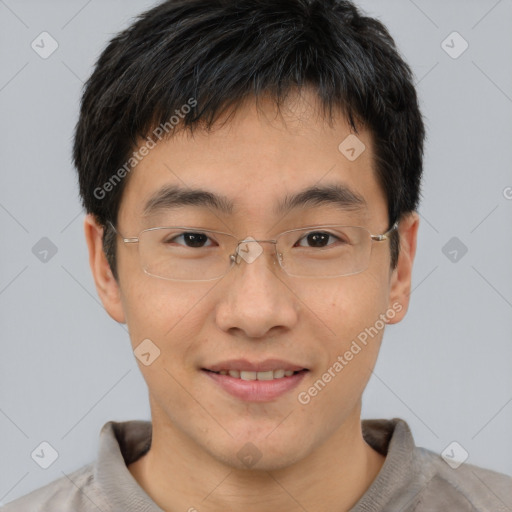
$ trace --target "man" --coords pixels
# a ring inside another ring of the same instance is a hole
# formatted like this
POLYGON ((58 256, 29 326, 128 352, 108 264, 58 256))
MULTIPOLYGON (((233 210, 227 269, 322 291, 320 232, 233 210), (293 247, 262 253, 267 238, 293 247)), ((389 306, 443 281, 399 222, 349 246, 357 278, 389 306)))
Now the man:
POLYGON ((424 129, 410 72, 382 23, 363 16, 350 2, 307 0, 168 0, 140 17, 131 27, 113 39, 100 58, 84 92, 74 149, 82 199, 88 215, 84 224, 90 263, 100 298, 112 319, 128 325, 132 346, 149 389, 152 422, 108 422, 102 430, 97 461, 6 506, 4 510, 224 511, 228 510, 345 511, 505 510, 512 505, 512 478, 466 464, 454 470, 435 453, 416 447, 407 424, 401 419, 361 421, 361 397, 376 361, 386 323, 398 323, 407 313, 416 245, 424 129))

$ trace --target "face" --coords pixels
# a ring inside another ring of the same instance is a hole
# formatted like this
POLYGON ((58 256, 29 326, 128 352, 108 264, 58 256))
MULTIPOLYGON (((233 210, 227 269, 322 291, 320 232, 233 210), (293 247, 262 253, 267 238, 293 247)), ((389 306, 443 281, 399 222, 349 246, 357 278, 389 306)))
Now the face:
MULTIPOLYGON (((119 322, 127 322, 134 351, 146 339, 152 359, 159 349, 159 356, 149 365, 138 363, 149 389, 154 428, 168 429, 193 451, 235 467, 245 467, 240 451, 250 440, 263 456, 258 467, 269 470, 285 467, 304 458, 343 430, 343 426, 359 420, 360 399, 377 358, 385 323, 396 323, 406 313, 412 260, 414 253, 417 217, 411 216, 400 224, 402 247, 398 268, 391 270, 389 241, 373 242, 369 268, 355 275, 329 278, 289 277, 276 262, 274 245, 262 243, 263 253, 251 263, 242 260, 223 277, 213 281, 184 282, 165 280, 148 275, 141 266, 137 244, 117 244, 119 282, 114 281, 101 251, 101 231, 89 217, 85 225, 97 287, 108 313, 119 322), (260 369, 306 369, 292 376, 253 384, 207 371, 240 366, 254 369, 261 362, 260 369)), ((357 136, 366 149, 352 162, 337 147, 352 132, 341 116, 332 127, 316 112, 314 96, 304 97, 290 103, 280 118, 270 103, 261 103, 259 111, 249 102, 227 123, 210 133, 198 131, 193 136, 182 131, 153 148, 129 176, 119 213, 117 228, 124 237, 136 237, 143 229, 160 226, 188 226, 233 233, 240 241, 249 236, 262 240, 274 239, 282 231, 308 226, 336 224, 363 226, 373 234, 383 234, 388 227, 387 203, 375 177, 371 136, 363 130, 357 136), (145 216, 145 207, 154 194, 166 186, 200 189, 225 198, 232 203, 231 211, 217 209, 210 205, 183 205, 177 208, 162 208, 145 216), (340 185, 365 200, 358 208, 331 202, 311 202, 276 214, 276 207, 286 197, 296 195, 311 186, 340 185)))

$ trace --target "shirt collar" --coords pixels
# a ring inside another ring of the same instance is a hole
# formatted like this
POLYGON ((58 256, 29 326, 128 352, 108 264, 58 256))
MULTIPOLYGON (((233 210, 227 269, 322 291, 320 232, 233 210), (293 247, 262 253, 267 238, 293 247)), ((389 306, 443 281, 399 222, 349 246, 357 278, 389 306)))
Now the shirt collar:
POLYGON ((98 455, 94 470, 95 481, 106 498, 112 510, 122 510, 126 512, 163 512, 151 499, 130 473, 127 466, 138 459, 148 451, 151 443, 152 427, 151 422, 145 421, 138 421, 116 422, 110 421, 104 425, 100 433, 100 439, 98 455))

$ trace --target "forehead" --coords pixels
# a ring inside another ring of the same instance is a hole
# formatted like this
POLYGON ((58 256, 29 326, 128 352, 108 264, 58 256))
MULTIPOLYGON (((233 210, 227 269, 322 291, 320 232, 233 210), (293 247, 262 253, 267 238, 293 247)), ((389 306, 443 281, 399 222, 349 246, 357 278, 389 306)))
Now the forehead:
MULTIPOLYGON (((126 184, 118 217, 131 224, 148 214, 148 207, 158 201, 158 196, 166 188, 204 191, 220 199, 222 214, 258 219, 258 222, 274 222, 276 215, 293 206, 293 201, 307 189, 338 189, 341 195, 359 197, 368 217, 386 215, 385 199, 378 185, 374 169, 371 135, 362 129, 355 135, 341 114, 330 124, 320 112, 314 97, 304 95, 291 100, 278 114, 272 101, 248 102, 239 108, 229 120, 221 119, 210 132, 198 128, 193 134, 181 129, 168 139, 162 140, 140 161, 131 173, 126 184)), ((297 201, 299 206, 315 207, 315 201, 297 201)))

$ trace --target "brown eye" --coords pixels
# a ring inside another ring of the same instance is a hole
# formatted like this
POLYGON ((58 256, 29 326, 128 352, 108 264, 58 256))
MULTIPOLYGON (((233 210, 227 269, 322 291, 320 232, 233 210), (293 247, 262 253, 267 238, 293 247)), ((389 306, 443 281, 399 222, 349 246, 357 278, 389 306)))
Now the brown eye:
POLYGON ((193 232, 185 232, 181 234, 165 241, 165 243, 176 243, 180 245, 184 245, 191 248, 199 248, 206 247, 212 244, 207 235, 203 233, 193 232), (209 245, 206 244, 210 241, 209 245))
POLYGON ((321 248, 327 247, 335 242, 335 239, 340 240, 339 238, 332 234, 327 232, 311 232, 306 235, 300 239, 297 243, 300 247, 321 248))

